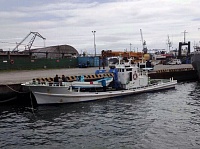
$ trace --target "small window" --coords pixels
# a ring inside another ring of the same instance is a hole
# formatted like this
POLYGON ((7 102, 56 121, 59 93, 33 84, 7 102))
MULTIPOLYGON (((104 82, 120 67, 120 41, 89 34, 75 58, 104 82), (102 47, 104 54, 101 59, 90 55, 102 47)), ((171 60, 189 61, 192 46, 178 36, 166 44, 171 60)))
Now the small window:
POLYGON ((130 68, 128 69, 125 70, 127 71, 132 71, 132 69, 130 68))

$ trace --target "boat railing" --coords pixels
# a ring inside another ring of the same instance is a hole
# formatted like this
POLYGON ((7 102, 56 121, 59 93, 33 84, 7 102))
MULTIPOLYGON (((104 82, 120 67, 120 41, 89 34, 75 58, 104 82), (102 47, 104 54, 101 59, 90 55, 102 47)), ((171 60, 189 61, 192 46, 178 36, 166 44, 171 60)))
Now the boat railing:
POLYGON ((67 82, 55 82, 51 83, 47 82, 47 85, 52 86, 57 86, 64 87, 68 87, 72 84, 71 83, 67 82))
POLYGON ((42 82, 36 81, 30 81, 32 82, 28 82, 28 84, 36 85, 47 86, 61 86, 64 87, 62 86, 66 87, 70 86, 71 83, 69 82, 50 82, 46 81, 42 82))
POLYGON ((149 81, 148 85, 144 86, 138 86, 130 89, 132 90, 139 89, 143 89, 147 87, 151 87, 161 84, 159 85, 167 83, 174 82, 173 78, 169 78, 171 79, 155 79, 149 80, 149 81))
POLYGON ((149 82, 151 84, 156 84, 154 83, 159 84, 164 83, 173 82, 174 81, 173 78, 169 78, 171 79, 150 79, 149 82))

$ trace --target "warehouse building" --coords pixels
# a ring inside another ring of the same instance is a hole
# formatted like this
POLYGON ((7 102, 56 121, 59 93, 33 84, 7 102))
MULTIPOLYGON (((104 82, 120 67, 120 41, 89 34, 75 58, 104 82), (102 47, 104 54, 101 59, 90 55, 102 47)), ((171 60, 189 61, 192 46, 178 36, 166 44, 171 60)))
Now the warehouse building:
POLYGON ((60 59, 70 57, 78 57, 79 55, 78 51, 73 47, 69 45, 60 45, 56 46, 52 46, 43 48, 31 49, 30 51, 26 51, 26 52, 30 52, 30 53, 33 59, 34 58, 39 58, 56 59, 60 59))

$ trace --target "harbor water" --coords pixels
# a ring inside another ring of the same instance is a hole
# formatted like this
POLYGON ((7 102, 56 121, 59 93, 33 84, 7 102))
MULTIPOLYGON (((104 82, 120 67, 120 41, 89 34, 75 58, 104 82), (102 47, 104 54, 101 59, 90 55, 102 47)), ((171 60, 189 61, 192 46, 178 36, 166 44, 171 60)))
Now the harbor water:
POLYGON ((191 148, 196 149, 200 149, 200 84, 197 82, 183 82, 177 84, 176 89, 172 89, 153 93, 147 93, 125 97, 121 97, 97 101, 69 104, 37 106, 33 111, 28 107, 12 105, 0 106, 0 149, 13 148, 28 149, 37 148, 82 149, 80 148, 89 149, 121 149, 131 149, 135 148, 142 149, 170 149, 174 148, 187 149, 191 148))

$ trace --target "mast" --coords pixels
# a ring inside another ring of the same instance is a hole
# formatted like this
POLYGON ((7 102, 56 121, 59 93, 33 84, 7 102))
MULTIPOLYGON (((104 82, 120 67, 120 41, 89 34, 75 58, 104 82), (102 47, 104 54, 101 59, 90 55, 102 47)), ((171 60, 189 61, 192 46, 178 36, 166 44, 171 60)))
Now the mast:
POLYGON ((186 33, 189 33, 185 31, 187 30, 183 31, 185 32, 181 32, 184 33, 184 43, 187 43, 185 42, 186 38, 185 40, 186 33))
POLYGON ((144 44, 142 32, 142 29, 140 29, 141 38, 142 42, 142 46, 144 50, 144 44))

